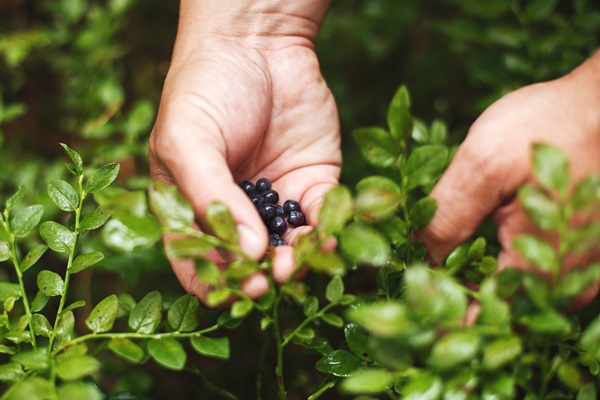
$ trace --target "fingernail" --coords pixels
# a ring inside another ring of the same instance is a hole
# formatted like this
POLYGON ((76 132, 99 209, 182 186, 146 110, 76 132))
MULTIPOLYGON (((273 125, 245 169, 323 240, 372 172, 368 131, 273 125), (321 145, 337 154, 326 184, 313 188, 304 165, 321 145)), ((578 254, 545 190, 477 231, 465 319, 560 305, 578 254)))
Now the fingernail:
POLYGON ((257 259, 266 252, 266 243, 263 243, 261 236, 256 232, 252 229, 245 225, 241 224, 237 226, 237 230, 239 235, 239 245, 240 249, 250 256, 257 259))

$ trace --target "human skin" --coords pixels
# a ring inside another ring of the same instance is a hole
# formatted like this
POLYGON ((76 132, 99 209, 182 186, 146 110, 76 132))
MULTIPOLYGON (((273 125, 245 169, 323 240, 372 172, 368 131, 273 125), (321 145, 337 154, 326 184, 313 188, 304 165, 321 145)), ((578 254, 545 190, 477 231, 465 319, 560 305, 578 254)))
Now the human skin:
MULTIPOLYGON (((171 64, 165 83, 158 114, 149 142, 150 173, 153 178, 176 185, 193 206, 199 229, 206 230, 205 217, 207 206, 213 200, 222 201, 229 207, 237 224, 241 249, 255 259, 261 258, 267 249, 268 239, 264 225, 250 200, 237 184, 242 181, 268 177, 282 199, 295 199, 300 202, 310 226, 315 224, 319 206, 325 193, 338 183, 341 164, 339 125, 335 101, 320 72, 314 49, 314 41, 329 4, 321 0, 294 1, 182 0, 179 27, 171 64)), ((208 286, 196 279, 193 264, 189 261, 171 260, 173 270, 184 288, 205 300, 208 286)), ((273 271, 275 278, 282 282, 294 269, 291 246, 281 246, 276 249, 273 271)), ((244 281, 242 288, 250 297, 257 297, 267 290, 268 282, 265 276, 258 274, 244 281)), ((213 260, 224 265, 221 255, 214 253, 213 260)), ((296 236, 310 227, 294 230, 296 236)))
MULTIPOLYGON (((150 139, 149 148, 152 177, 178 186, 193 206, 200 229, 205 229, 205 211, 211 200, 221 200, 229 206, 238 225, 241 249, 258 260, 267 249, 267 235, 252 204, 236 183, 268 176, 283 198, 299 199, 310 224, 315 226, 319 205, 325 192, 337 184, 341 162, 338 119, 334 100, 320 73, 314 46, 319 27, 327 11, 329 1, 309 0, 292 2, 281 0, 182 0, 180 22, 171 65, 165 84, 157 120, 150 139)), ((491 215, 498 226, 498 235, 502 250, 498 257, 499 266, 529 267, 514 251, 512 241, 520 233, 542 234, 528 220, 514 197, 519 186, 533 181, 530 163, 532 144, 540 142, 554 144, 566 152, 571 161, 573 182, 592 172, 600 172, 600 52, 569 74, 556 80, 528 86, 504 96, 487 109, 473 124, 446 172, 431 193, 438 203, 438 209, 431 223, 416 234, 427 245, 433 264, 439 263, 458 245, 469 238, 484 218, 491 215)), ((173 270, 184 288, 205 300, 208 287, 196 278, 193 265, 186 261, 172 260, 173 270)), ((284 281, 294 269, 291 246, 277 247, 273 274, 277 281, 284 281)), ((260 296, 268 287, 266 278, 258 273, 246 281, 242 288, 251 297, 260 296)), ((596 285, 580 297, 584 304, 599 290, 596 285)), ((213 258, 225 265, 219 254, 213 258)))

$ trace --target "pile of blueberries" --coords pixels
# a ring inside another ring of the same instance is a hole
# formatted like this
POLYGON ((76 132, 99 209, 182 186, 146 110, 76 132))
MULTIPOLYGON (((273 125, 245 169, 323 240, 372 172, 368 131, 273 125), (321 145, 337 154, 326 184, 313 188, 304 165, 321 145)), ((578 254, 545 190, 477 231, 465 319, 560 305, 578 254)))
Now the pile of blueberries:
POLYGON ((282 206, 278 205, 279 199, 279 195, 277 191, 271 189, 271 183, 269 179, 265 178, 259 178, 254 185, 251 181, 243 181, 240 186, 250 198, 256 207, 269 233, 270 238, 269 242, 271 246, 278 246, 287 244, 285 240, 282 236, 286 231, 289 226, 296 227, 301 226, 306 224, 306 219, 301 210, 300 204, 295 200, 286 200, 282 206))

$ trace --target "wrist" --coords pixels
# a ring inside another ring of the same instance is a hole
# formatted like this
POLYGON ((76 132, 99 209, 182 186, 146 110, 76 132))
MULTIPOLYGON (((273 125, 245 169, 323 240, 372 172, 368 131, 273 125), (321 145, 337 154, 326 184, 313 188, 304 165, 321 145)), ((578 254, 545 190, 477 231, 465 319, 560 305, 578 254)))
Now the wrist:
POLYGON ((298 44, 312 46, 317 36, 318 31, 326 15, 331 0, 191 0, 181 0, 179 24, 176 45, 176 49, 184 53, 213 40, 229 40, 248 47, 257 48, 274 48, 294 44, 298 44))

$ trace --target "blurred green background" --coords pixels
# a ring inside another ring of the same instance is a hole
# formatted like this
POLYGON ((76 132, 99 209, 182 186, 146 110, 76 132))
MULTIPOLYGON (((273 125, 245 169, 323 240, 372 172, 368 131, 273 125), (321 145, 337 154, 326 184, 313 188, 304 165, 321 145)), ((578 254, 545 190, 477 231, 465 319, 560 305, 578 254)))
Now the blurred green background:
MULTIPOLYGON (((46 181, 56 178, 68 179, 59 141, 77 149, 90 164, 118 161, 122 165, 117 188, 94 200, 113 209, 115 219, 98 234, 84 237, 83 246, 102 250, 108 255, 95 273, 93 286, 90 274, 78 275, 77 296, 96 299, 96 294, 126 291, 136 296, 155 289, 171 291, 174 297, 180 289, 157 243, 160 235, 156 223, 146 213, 143 191, 149 181, 146 147, 170 59, 178 17, 178 1, 157 0, 0 0, 0 200, 7 198, 21 183, 27 187, 26 203, 43 203, 46 207, 45 220, 62 217, 46 196, 46 181)), ((343 138, 344 165, 342 181, 351 184, 375 171, 363 161, 349 134, 356 127, 385 124, 386 106, 399 85, 406 84, 411 94, 413 113, 427 123, 437 119, 446 122, 452 143, 459 143, 478 114, 502 94, 527 84, 555 78, 567 73, 593 53, 600 43, 600 2, 589 0, 485 0, 336 0, 325 22, 316 45, 324 75, 338 102, 343 138)), ((178 391, 173 398, 200 398, 211 385, 237 387, 238 394, 254 390, 253 376, 246 377, 247 364, 234 347, 232 362, 197 361, 197 371, 188 371, 187 379, 159 368, 135 368, 114 364, 115 375, 106 379, 115 392, 131 390, 151 398, 164 398, 178 391)), ((310 374, 312 366, 291 365, 298 398, 306 398, 302 388, 316 378, 310 374)), ((243 329, 232 334, 241 336, 237 346, 261 341, 260 335, 243 329)), ((8 273, 0 271, 0 280, 12 279, 8 273)), ((207 321, 215 316, 208 311, 207 321)), ((257 354, 248 354, 251 362, 257 354)))

